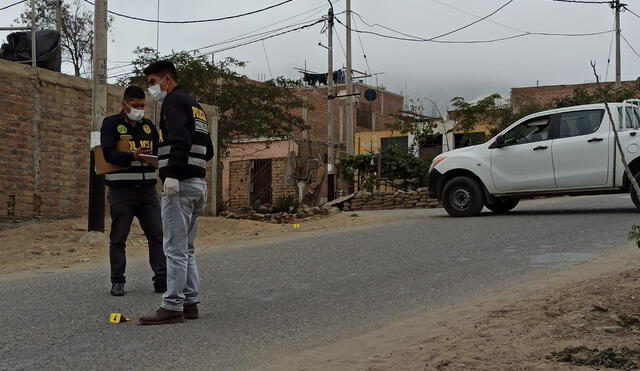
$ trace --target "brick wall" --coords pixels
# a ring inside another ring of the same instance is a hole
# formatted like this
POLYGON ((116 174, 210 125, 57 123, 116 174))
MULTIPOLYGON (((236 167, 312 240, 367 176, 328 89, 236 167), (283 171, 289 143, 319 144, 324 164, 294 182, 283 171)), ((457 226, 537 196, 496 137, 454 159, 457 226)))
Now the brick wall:
MULTIPOLYGON (((86 213, 88 194, 89 154, 91 123, 91 83, 87 80, 40 69, 34 70, 27 66, 0 60, 0 148, 0 216, 20 218, 54 218, 78 216, 86 213)), ((108 107, 110 112, 118 112, 122 91, 122 87, 110 86, 108 90, 108 107)))
MULTIPOLYGON (((251 173, 251 164, 252 160, 244 160, 240 161, 234 161, 229 163, 229 192, 228 209, 238 211, 246 209, 250 207, 251 173)), ((279 197, 290 195, 297 195, 297 188, 286 183, 286 174, 287 158, 273 158, 271 168, 272 183, 271 188, 273 201, 279 197)))
MULTIPOLYGON (((548 106, 552 105, 554 99, 562 98, 573 94, 574 88, 586 88, 589 92, 593 93, 597 87, 597 84, 593 83, 586 84, 574 84, 549 86, 531 87, 513 88, 511 91, 511 103, 516 111, 522 107, 530 103, 536 103, 544 106, 548 106)), ((625 87, 638 87, 638 82, 634 81, 625 81, 621 83, 625 87)), ((615 83, 610 82, 608 83, 603 83, 601 84, 611 86, 615 83)))
MULTIPOLYGON (((297 139, 306 139, 326 143, 328 136, 328 118, 327 87, 319 87, 315 88, 307 88, 299 91, 298 94, 306 99, 313 108, 307 111, 307 125, 311 127, 306 134, 298 133, 295 135, 297 139)), ((378 97, 374 102, 369 102, 360 96, 360 102, 354 104, 354 131, 361 131, 372 130, 362 126, 368 123, 357 123, 357 110, 362 107, 372 111, 376 116, 376 130, 386 130, 386 124, 393 120, 392 115, 402 110, 404 102, 404 98, 400 95, 381 90, 378 93, 378 97)), ((333 107, 334 115, 334 138, 336 145, 342 144, 346 146, 347 131, 346 108, 346 101, 343 99, 335 99, 333 107), (343 124, 342 131, 342 142, 340 142, 340 107, 343 106, 342 115, 342 120, 343 124)), ((354 91, 363 91, 372 87, 362 84, 354 84, 354 91)), ((345 85, 339 85, 336 90, 339 92, 347 89, 345 85)), ((297 110, 293 112, 303 118, 304 115, 302 110, 297 110)))
MULTIPOLYGON (((89 80, 41 69, 35 69, 0 59, 0 218, 61 218, 85 215, 88 207, 89 152, 92 115, 91 108, 91 84, 89 80)), ((117 114, 121 109, 121 101, 124 88, 109 84, 107 115, 117 114)), ((151 101, 147 99, 147 117, 150 117, 151 101)), ((212 107, 203 106, 209 115, 212 107)))
POLYGON ((287 196, 292 195, 297 196, 298 193, 297 188, 287 184, 286 177, 287 159, 285 158, 272 159, 272 196, 273 200, 279 197, 287 196))
POLYGON ((239 210, 249 206, 250 182, 250 161, 234 161, 229 163, 229 201, 228 208, 232 210, 239 210))

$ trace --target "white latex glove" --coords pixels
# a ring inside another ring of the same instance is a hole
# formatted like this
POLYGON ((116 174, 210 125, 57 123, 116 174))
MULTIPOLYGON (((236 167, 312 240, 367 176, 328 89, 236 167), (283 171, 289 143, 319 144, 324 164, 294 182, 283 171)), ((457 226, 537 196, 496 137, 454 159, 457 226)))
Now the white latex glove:
POLYGON ((179 180, 172 178, 166 178, 164 182, 163 191, 163 193, 169 197, 171 197, 179 193, 179 180))

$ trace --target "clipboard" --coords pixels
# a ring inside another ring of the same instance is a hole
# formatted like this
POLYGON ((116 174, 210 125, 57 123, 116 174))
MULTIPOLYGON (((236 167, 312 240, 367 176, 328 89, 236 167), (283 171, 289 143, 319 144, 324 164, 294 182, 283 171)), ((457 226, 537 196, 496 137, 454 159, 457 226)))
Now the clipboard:
MULTIPOLYGON (((125 167, 114 165, 106 161, 101 146, 97 146, 94 148, 95 154, 95 170, 97 175, 100 175, 117 171, 124 170, 131 167, 125 167)), ((123 152, 130 152, 129 141, 125 139, 117 140, 116 146, 116 150, 123 152)))
POLYGON ((158 168, 158 156, 154 155, 139 154, 138 156, 144 160, 144 162, 145 162, 155 167, 156 168, 158 168))

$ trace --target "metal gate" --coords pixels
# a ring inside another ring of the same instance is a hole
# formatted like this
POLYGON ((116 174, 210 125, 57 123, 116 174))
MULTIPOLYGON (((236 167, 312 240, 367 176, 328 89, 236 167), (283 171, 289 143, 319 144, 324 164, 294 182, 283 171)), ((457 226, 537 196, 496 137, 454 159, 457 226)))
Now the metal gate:
POLYGON ((258 160, 253 160, 251 164, 251 186, 250 203, 252 204, 257 201, 263 204, 268 204, 272 203, 272 159, 260 159, 258 160))

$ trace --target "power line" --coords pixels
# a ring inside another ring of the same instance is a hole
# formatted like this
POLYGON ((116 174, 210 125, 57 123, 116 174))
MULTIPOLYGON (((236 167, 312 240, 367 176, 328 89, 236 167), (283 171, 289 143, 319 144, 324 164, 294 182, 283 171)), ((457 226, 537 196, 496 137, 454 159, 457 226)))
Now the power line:
MULTIPOLYGON (((139 21, 152 23, 173 24, 190 24, 199 23, 214 22, 237 18, 246 16, 262 12, 271 9, 275 8, 293 1, 295 0, 286 0, 281 2, 267 7, 244 13, 235 15, 216 18, 196 20, 174 21, 170 21, 153 19, 149 19, 132 16, 112 11, 108 11, 110 14, 124 18, 139 21)), ((89 0, 83 0, 87 3, 93 6, 94 4, 89 0)))
POLYGON ((552 0, 550 1, 558 2, 571 3, 590 4, 608 4, 610 5, 614 3, 614 1, 595 1, 577 0, 552 0))
MULTIPOLYGON (((613 44, 615 35, 616 34, 612 33, 610 42, 610 46, 608 55, 606 71, 605 76, 605 82, 608 81, 608 75, 610 66, 612 50, 613 50, 613 44)), ((614 20, 614 29, 615 27, 615 18, 614 20)))
MULTIPOLYGON (((326 20, 323 18, 298 27, 278 33, 266 36, 265 37, 252 40, 246 42, 215 50, 210 52, 198 54, 197 57, 202 57, 226 51, 240 47, 263 41, 269 39, 296 31, 300 31, 313 26, 320 23, 322 23, 326 20)), ((107 78, 114 78, 129 75, 134 72, 133 70, 128 72, 110 76, 107 78)), ((198 48, 193 51, 199 50, 198 48)))
MULTIPOLYGON (((431 0, 441 5, 460 12, 467 15, 477 18, 482 18, 482 17, 451 5, 443 1, 437 0, 431 0)), ((522 32, 526 32, 526 31, 519 29, 515 27, 511 26, 498 22, 487 19, 484 19, 484 21, 504 27, 515 31, 522 32)))
POLYGON ((436 39, 441 38, 460 31, 472 26, 494 15, 514 1, 515 0, 510 0, 491 13, 475 21, 463 26, 448 32, 442 34, 432 38, 432 39, 436 39))
POLYGON ((335 28, 335 24, 333 27, 338 40, 340 46, 342 50, 343 54, 346 60, 346 52, 342 42, 340 38, 339 34, 335 28))
POLYGON ((286 34, 293 32, 302 30, 324 22, 324 19, 320 19, 306 25, 289 30, 285 31, 259 39, 250 41, 237 45, 224 48, 202 54, 199 56, 205 56, 237 48, 238 47, 249 45, 258 42, 269 39, 286 34))
MULTIPOLYGON (((318 9, 324 9, 326 5, 323 5, 312 9, 287 18, 277 22, 258 28, 236 36, 223 40, 222 42, 232 41, 237 38, 251 34, 254 32, 259 31, 284 22, 298 17, 306 14, 313 13, 313 14, 302 19, 300 24, 312 17, 316 16, 317 13, 319 13, 318 9)), ((335 0, 336 3, 342 0, 335 0)), ((291 25, 286 27, 293 26, 291 25)))
POLYGON ((272 79, 273 79, 273 75, 270 64, 268 55, 264 41, 263 39, 262 44, 265 55, 266 60, 269 72, 272 79))
MULTIPOLYGON (((573 34, 567 33, 528 32, 525 32, 520 34, 514 35, 491 39, 479 40, 449 41, 439 40, 434 39, 438 37, 430 38, 424 38, 417 36, 411 35, 380 25, 380 26, 397 33, 408 36, 409 37, 399 37, 371 31, 356 30, 352 28, 351 31, 364 34, 369 34, 385 38, 397 40, 417 42, 427 42, 447 44, 473 44, 490 43, 514 39, 529 36, 553 36, 572 37, 595 36, 614 32, 614 30, 610 30, 598 32, 584 33, 577 33, 573 34)), ((346 28, 348 27, 339 20, 336 20, 346 28)))
MULTIPOLYGON (((239 41, 270 34, 293 27, 306 24, 309 22, 301 22, 294 24, 290 25, 276 29, 250 35, 243 37, 239 37, 228 39, 224 41, 219 42, 201 47, 186 51, 187 53, 191 53, 217 46, 223 45, 239 41)), ((128 64, 119 66, 110 67, 108 70, 113 70, 128 67, 134 64, 130 62, 128 64)))
POLYGON ((621 34, 622 39, 625 41, 625 42, 638 57, 640 57, 640 55, 632 46, 629 42, 624 36, 624 35, 621 34))
MULTIPOLYGON (((361 37, 359 33, 355 34, 357 35, 361 48, 365 62, 366 65, 369 72, 369 73, 373 73, 373 71, 370 66, 368 60, 363 44, 361 37)), ((355 23, 355 18, 352 16, 353 27, 357 29, 357 27, 355 23)), ((376 78, 377 80, 377 76, 376 74, 376 78)))
MULTIPOLYGON (((404 33, 376 23, 377 24, 372 25, 368 24, 357 12, 352 12, 355 14, 366 24, 370 27, 377 26, 399 34, 409 38, 391 37, 388 38, 395 38, 399 40, 410 41, 414 41, 431 42, 435 40, 452 34, 461 31, 489 18, 497 13, 507 6, 515 0, 509 0, 501 6, 489 14, 478 19, 461 27, 455 29, 433 37, 427 39, 420 37, 404 33)), ((372 34, 383 37, 387 37, 389 36, 369 31, 356 31, 362 33, 367 33, 372 34)), ((338 20, 338 22, 342 24, 346 27, 343 23, 338 20)))
POLYGON ((640 18, 640 15, 639 15, 631 10, 632 9, 627 8, 629 7, 625 5, 622 7, 627 11, 628 11, 633 15, 639 18, 640 18))
MULTIPOLYGON (((306 24, 308 19, 314 17, 319 11, 317 10, 326 7, 323 5, 282 20, 247 32, 215 43, 187 51, 189 53, 234 42, 253 38, 254 37, 265 35, 300 25, 306 24), (262 30, 267 28, 284 22, 288 20, 309 14, 310 13, 314 13, 304 18, 298 23, 292 24, 279 28, 255 34, 251 33, 262 30)), ((120 69, 134 65, 130 61, 128 64, 119 66, 110 67, 108 70, 120 69)), ((339 2, 340 0, 335 1, 339 2)))
POLYGON ((0 7, 0 11, 8 9, 12 7, 23 3, 29 0, 21 0, 3 7, 1 9, 0 7))

